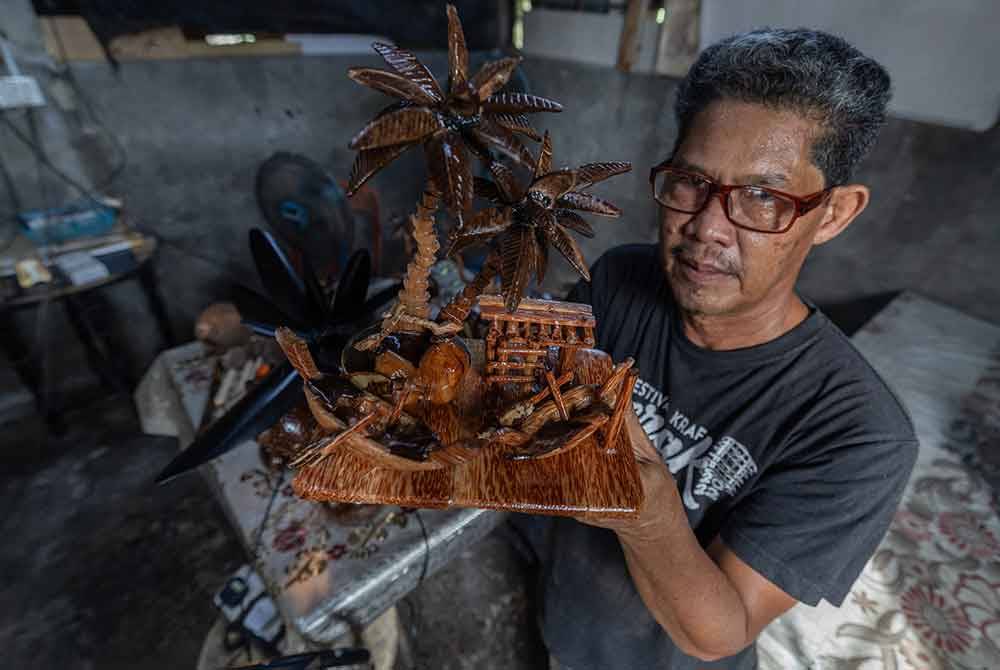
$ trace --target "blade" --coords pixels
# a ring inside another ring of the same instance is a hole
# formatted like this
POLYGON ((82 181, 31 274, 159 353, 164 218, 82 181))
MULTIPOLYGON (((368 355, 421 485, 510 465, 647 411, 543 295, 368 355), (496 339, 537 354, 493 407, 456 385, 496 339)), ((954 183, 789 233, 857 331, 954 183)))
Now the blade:
POLYGON ((539 141, 543 138, 531 125, 526 115, 522 114, 510 114, 501 113, 497 114, 487 114, 486 118, 512 131, 521 133, 533 140, 539 141))
POLYGON ((390 163, 412 145, 407 143, 364 150, 358 153, 352 166, 347 193, 348 197, 353 196, 359 188, 384 167, 390 163))
POLYGON ((585 237, 590 238, 594 238, 594 231, 587 221, 582 217, 574 212, 563 209, 554 210, 558 223, 564 227, 574 231, 585 237))
POLYGON ((627 162, 602 162, 598 163, 591 163, 578 167, 576 171, 578 176, 576 187, 580 189, 587 188, 594 184, 616 175, 625 173, 631 171, 631 163, 627 162))
POLYGON ((557 200, 557 205, 561 207, 575 209, 603 216, 612 217, 617 217, 621 215, 621 210, 611 203, 588 193, 583 193, 572 191, 564 194, 557 200))
POLYGON ((508 228, 511 224, 510 208, 491 208, 477 212, 453 238, 450 243, 445 255, 450 256, 461 251, 470 246, 487 242, 508 228))
POLYGON ((472 78, 472 86, 476 91, 479 100, 485 100, 507 84, 512 74, 522 60, 520 57, 510 57, 485 63, 472 78))
POLYGON ((515 133, 500 125, 487 120, 483 119, 478 126, 470 129, 470 133, 479 140, 507 156, 513 160, 530 168, 534 166, 534 158, 515 133))
POLYGON ((272 425, 284 414, 297 404, 304 401, 300 377, 290 364, 283 362, 224 415, 212 424, 158 474, 154 482, 161 485, 177 476, 194 469, 226 453, 242 443, 244 438, 255 436, 272 425))
POLYGON ((298 321, 277 308, 268 298, 249 288, 241 285, 233 285, 232 290, 232 299, 240 315, 243 322, 249 326, 251 323, 268 328, 272 331, 279 326, 286 325, 296 329, 306 329, 306 324, 298 321))
POLYGON ((489 163, 489 170, 494 179, 495 184, 499 190, 504 201, 510 203, 518 202, 522 197, 521 187, 512 171, 505 165, 497 161, 489 163))
POLYGON ((272 304, 301 324, 316 325, 322 318, 322 312, 316 310, 307 296, 305 285, 279 244, 271 233, 256 228, 251 230, 249 235, 251 252, 259 277, 272 304))
POLYGON ((442 127, 442 123, 437 114, 425 107, 406 107, 376 118, 366 125, 350 142, 349 148, 356 150, 370 149, 401 144, 410 144, 421 140, 442 127))
POLYGON ((534 179, 537 179, 548 173, 551 169, 553 155, 551 137, 546 129, 541 145, 534 173, 534 179))
POLYGON ((497 186, 488 180, 480 177, 474 177, 474 195, 489 200, 494 203, 502 202, 502 196, 497 186))
POLYGON ((380 54, 387 64, 399 73, 417 84, 438 103, 442 102, 444 97, 437 82, 431 73, 412 52, 392 45, 377 42, 372 45, 374 50, 380 54))
POLYGON ((547 269, 548 259, 548 244, 543 231, 536 229, 536 235, 534 241, 535 254, 534 259, 534 268, 537 284, 540 286, 544 281, 547 269))
POLYGON ((542 228, 550 244, 557 249, 583 278, 590 282, 590 274, 582 254, 575 240, 553 220, 554 215, 543 224, 542 228))
POLYGON ((525 227, 519 227, 508 231, 500 241, 501 265, 501 290, 505 299, 505 306, 508 312, 513 313, 517 308, 527 287, 533 265, 532 229, 525 227))
POLYGON ((464 221, 464 216, 471 203, 473 192, 473 183, 471 171, 471 163, 464 143, 456 133, 437 134, 425 143, 425 150, 428 170, 433 182, 442 195, 449 212, 457 219, 460 228, 464 221))
POLYGON ((540 112, 562 112, 562 104, 539 96, 522 93, 512 92, 510 93, 501 93, 491 96, 483 105, 484 112, 491 113, 501 113, 516 114, 540 112))
POLYGON ((330 319, 336 322, 346 322, 355 320, 364 313, 364 304, 371 276, 371 258, 369 252, 365 249, 359 249, 350 258, 338 281, 336 292, 333 300, 330 319))
POLYGON ((468 63, 468 54, 463 29, 456 8, 449 3, 447 7, 448 25, 448 50, 449 72, 449 92, 454 92, 462 89, 467 81, 468 63))
POLYGON ((349 78, 356 82, 402 100, 421 105, 433 105, 439 102, 435 97, 426 91, 423 87, 404 76, 393 72, 373 68, 351 67, 347 72, 349 78))

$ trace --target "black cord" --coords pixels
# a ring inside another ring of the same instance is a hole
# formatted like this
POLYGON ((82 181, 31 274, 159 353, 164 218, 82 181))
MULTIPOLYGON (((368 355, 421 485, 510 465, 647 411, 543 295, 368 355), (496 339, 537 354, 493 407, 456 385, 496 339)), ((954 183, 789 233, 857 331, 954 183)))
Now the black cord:
MULTIPOLYGON (((28 138, 10 119, 5 112, 0 119, 22 143, 31 149, 37 160, 62 181, 79 191, 84 197, 91 200, 100 206, 105 207, 104 203, 88 188, 66 174, 49 159, 37 139, 28 138)), ((31 125, 35 126, 33 113, 29 110, 28 118, 31 125)))
POLYGON ((420 526, 423 538, 424 546, 424 557, 421 572, 418 578, 417 587, 421 585, 425 578, 429 567, 430 553, 429 539, 426 527, 419 510, 413 509, 414 513, 420 526))
POLYGON ((76 78, 69 59, 68 54, 61 36, 61 31, 57 24, 52 24, 52 31, 55 37, 63 64, 63 66, 56 76, 67 82, 83 105, 91 120, 104 132, 119 155, 118 164, 110 170, 108 175, 95 187, 95 191, 102 191, 112 184, 123 172, 128 163, 128 154, 120 140, 107 126, 96 112, 93 103, 85 93, 76 78))

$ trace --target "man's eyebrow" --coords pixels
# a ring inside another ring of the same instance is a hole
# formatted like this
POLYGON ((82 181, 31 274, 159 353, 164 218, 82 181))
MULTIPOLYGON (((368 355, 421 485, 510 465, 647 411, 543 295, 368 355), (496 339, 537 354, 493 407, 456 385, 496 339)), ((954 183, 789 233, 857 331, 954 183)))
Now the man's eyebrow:
MULTIPOLYGON (((789 180, 788 176, 780 172, 763 172, 749 174, 742 176, 734 183, 741 185, 770 186, 775 187, 789 185, 789 180)), ((670 163, 675 167, 698 173, 706 176, 715 179, 707 169, 679 158, 674 158, 670 163)))
POLYGON ((764 173, 751 174, 741 178, 740 183, 751 185, 768 186, 787 186, 789 182, 789 178, 785 174, 778 172, 766 172, 764 173))

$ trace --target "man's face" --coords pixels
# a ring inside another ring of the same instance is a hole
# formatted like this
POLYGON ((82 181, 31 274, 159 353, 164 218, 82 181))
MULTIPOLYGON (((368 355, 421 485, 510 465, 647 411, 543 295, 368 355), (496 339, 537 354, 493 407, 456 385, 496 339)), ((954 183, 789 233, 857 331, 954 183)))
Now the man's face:
MULTIPOLYGON (((735 226, 728 220, 718 197, 714 197, 699 214, 691 215, 660 208, 660 235, 662 260, 678 305, 687 312, 707 316, 730 316, 774 310, 778 312, 793 298, 794 285, 825 209, 822 205, 797 220, 790 230, 781 234, 758 233, 735 226)), ((778 111, 760 105, 720 99, 697 114, 685 138, 675 154, 671 165, 697 172, 721 183, 766 186, 802 197, 824 189, 823 173, 810 161, 810 150, 818 124, 792 112, 778 111)))

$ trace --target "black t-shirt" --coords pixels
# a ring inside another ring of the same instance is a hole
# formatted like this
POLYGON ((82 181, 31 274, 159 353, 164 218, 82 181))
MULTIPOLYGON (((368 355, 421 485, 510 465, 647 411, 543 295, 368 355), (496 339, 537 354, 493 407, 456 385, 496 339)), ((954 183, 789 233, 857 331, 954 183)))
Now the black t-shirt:
MULTIPOLYGON (((690 343, 680 325, 655 245, 614 248, 594 265, 591 285, 580 283, 569 299, 592 304, 598 321, 597 343, 617 361, 634 356, 641 376, 632 395, 636 413, 678 483, 691 527, 704 548, 717 536, 747 564, 797 600, 815 606, 822 598, 839 606, 888 528, 917 454, 913 425, 896 398, 838 328, 815 307, 803 322, 774 341, 741 350, 709 351, 690 343)), ((725 668, 753 668, 756 664, 754 645, 729 659, 708 663, 683 654, 648 612, 629 575, 616 535, 566 518, 550 520, 541 549, 541 630, 551 653, 571 670, 725 668)))

